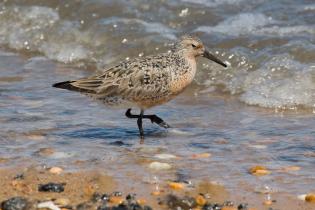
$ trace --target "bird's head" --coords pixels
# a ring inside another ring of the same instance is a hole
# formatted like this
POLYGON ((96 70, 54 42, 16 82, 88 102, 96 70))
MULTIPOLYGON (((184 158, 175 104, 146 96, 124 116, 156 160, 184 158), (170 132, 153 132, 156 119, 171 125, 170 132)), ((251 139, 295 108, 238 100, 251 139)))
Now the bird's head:
POLYGON ((209 52, 205 47, 200 39, 196 37, 192 36, 184 35, 186 36, 182 36, 179 41, 175 44, 174 49, 176 51, 181 51, 185 53, 185 55, 189 56, 190 57, 195 57, 202 56, 219 64, 225 67, 227 67, 227 65, 220 60, 209 52))

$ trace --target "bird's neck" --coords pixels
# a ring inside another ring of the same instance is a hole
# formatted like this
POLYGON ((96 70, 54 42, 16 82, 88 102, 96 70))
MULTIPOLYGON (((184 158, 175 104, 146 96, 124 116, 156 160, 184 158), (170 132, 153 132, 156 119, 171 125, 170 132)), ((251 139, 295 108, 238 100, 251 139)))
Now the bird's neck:
POLYGON ((186 56, 182 54, 177 54, 178 58, 177 56, 178 61, 174 67, 172 78, 172 83, 171 88, 174 95, 176 95, 180 93, 193 81, 196 71, 196 62, 195 57, 192 57, 186 56))
POLYGON ((185 61, 185 62, 190 68, 190 72, 194 78, 194 76, 196 71, 196 60, 195 56, 190 53, 188 53, 185 51, 180 51, 182 52, 178 52, 180 57, 182 57, 185 61))

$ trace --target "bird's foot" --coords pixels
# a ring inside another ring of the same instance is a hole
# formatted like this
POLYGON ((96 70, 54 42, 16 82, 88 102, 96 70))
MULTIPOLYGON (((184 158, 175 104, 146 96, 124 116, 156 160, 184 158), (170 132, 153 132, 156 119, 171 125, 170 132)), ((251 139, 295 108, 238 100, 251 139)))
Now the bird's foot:
POLYGON ((155 123, 161 127, 165 128, 169 128, 172 127, 168 124, 162 119, 156 115, 144 115, 145 118, 149 118, 153 124, 154 123, 155 123))

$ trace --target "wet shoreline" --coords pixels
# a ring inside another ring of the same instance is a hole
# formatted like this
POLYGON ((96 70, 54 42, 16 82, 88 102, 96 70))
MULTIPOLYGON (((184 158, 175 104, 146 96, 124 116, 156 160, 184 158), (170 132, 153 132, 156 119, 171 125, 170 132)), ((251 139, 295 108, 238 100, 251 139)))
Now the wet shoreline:
POLYGON ((25 196, 29 199, 51 199, 51 194, 37 192, 38 184, 44 184, 50 181, 67 182, 65 194, 59 194, 71 200, 73 207, 80 203, 81 192, 74 188, 86 184, 97 175, 104 183, 113 182, 113 186, 102 185, 99 193, 121 191, 126 196, 130 193, 136 193, 138 198, 144 198, 149 206, 160 210, 157 197, 150 194, 158 189, 166 191, 160 196, 164 198, 170 192, 182 197, 187 193, 195 199, 201 192, 200 183, 214 185, 213 202, 233 201, 236 207, 242 203, 248 203, 250 208, 261 209, 315 209, 314 204, 300 198, 315 191, 315 136, 314 101, 315 97, 314 66, 314 16, 315 6, 309 1, 299 1, 288 3, 284 0, 272 3, 266 0, 253 1, 243 0, 205 1, 176 0, 148 2, 144 0, 134 1, 105 1, 101 0, 53 2, 33 0, 0 2, 0 180, 4 187, 0 191, 0 201, 16 196, 25 196), (55 82, 84 77, 124 60, 165 52, 172 47, 172 42, 185 33, 197 34, 214 54, 230 66, 225 70, 202 59, 198 59, 198 71, 192 85, 176 99, 164 105, 148 110, 148 114, 157 114, 174 128, 166 130, 162 129, 148 121, 144 121, 145 143, 140 145, 136 122, 125 117, 125 110, 110 109, 82 95, 52 88, 55 82), (27 180, 16 183, 26 194, 12 185, 15 176, 24 172, 27 180), (49 173, 51 167, 64 169, 60 175, 49 173), (42 178, 42 183, 31 177, 42 178), (84 176, 87 180, 80 184, 84 176))

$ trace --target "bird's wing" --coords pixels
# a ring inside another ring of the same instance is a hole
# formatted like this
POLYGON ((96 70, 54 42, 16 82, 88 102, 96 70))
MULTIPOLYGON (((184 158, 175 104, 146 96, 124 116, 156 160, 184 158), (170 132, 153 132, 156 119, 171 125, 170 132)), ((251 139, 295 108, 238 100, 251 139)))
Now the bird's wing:
POLYGON ((170 67, 166 58, 166 56, 161 55, 159 56, 151 56, 136 60, 122 63, 99 74, 72 82, 71 84, 81 90, 85 90, 94 92, 96 97, 100 98, 108 96, 120 96, 132 100, 155 96, 158 97, 166 93, 171 78, 170 67))

